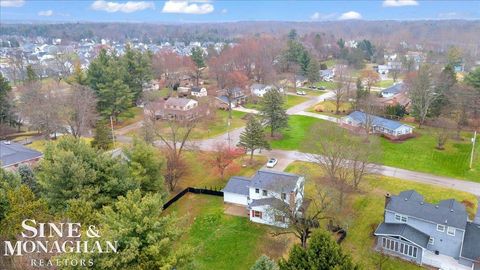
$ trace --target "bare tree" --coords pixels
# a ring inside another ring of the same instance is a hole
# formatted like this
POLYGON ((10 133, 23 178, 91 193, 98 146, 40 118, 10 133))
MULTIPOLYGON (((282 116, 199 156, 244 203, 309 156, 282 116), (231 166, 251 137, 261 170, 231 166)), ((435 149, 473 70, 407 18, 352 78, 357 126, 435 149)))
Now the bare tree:
POLYGON ((58 132, 64 131, 64 124, 62 120, 62 116, 64 107, 63 105, 64 93, 55 87, 56 83, 47 83, 33 82, 23 86, 20 91, 21 93, 18 109, 22 117, 30 127, 44 133, 46 138, 49 138, 50 134, 55 134, 58 132))
POLYGON ((346 192, 353 190, 358 190, 359 185, 366 175, 370 174, 375 169, 375 165, 369 163, 369 160, 375 155, 379 154, 378 146, 376 140, 366 142, 363 140, 352 138, 348 132, 338 127, 331 127, 327 128, 320 126, 316 126, 313 130, 314 138, 305 144, 312 153, 307 155, 310 161, 316 164, 326 172, 328 178, 339 193, 338 199, 340 208, 342 208, 346 192))
POLYGON ((365 69, 361 71, 361 75, 360 76, 363 81, 364 81, 366 88, 367 92, 370 93, 371 87, 379 81, 380 81, 380 77, 378 73, 373 70, 369 69, 365 69))
POLYGON ((452 132, 454 125, 454 123, 449 119, 445 117, 441 116, 440 116, 433 121, 432 125, 437 128, 434 131, 437 141, 436 149, 440 150, 444 150, 445 149, 445 145, 450 137, 452 136, 452 132))
POLYGON ((374 132, 373 127, 374 129, 374 121, 376 116, 375 115, 377 111, 378 107, 375 103, 375 97, 368 93, 367 92, 367 96, 360 99, 357 103, 358 108, 363 112, 363 128, 365 129, 366 141, 368 142, 370 138, 370 134, 374 132))
POLYGON ((454 90, 450 97, 451 109, 449 114, 451 119, 455 122, 456 126, 456 139, 459 140, 461 139, 461 132, 463 128, 468 124, 468 120, 469 114, 474 113, 476 90, 464 84, 458 84, 458 83, 454 86, 454 90))
POLYGON ((86 131, 94 125, 97 116, 96 111, 96 98, 93 90, 85 86, 75 84, 71 86, 71 92, 66 94, 65 99, 64 105, 63 116, 71 134, 75 137, 80 137, 85 134, 86 131))
POLYGON ((340 113, 339 109, 341 105, 342 102, 346 101, 350 93, 352 86, 352 78, 350 72, 347 67, 346 65, 338 65, 336 68, 336 87, 332 90, 335 95, 334 102, 335 100, 335 114, 339 114, 340 113))
POLYGON ((331 218, 328 214, 330 206, 329 199, 326 192, 319 191, 318 196, 319 200, 308 199, 304 199, 304 203, 300 206, 285 203, 285 202, 279 199, 268 209, 267 214, 274 216, 274 218, 280 217, 277 222, 288 223, 288 230, 273 232, 272 235, 276 236, 284 234, 292 234, 300 240, 302 248, 306 248, 308 239, 310 238, 312 231, 320 226, 320 221, 331 218))
POLYGON ((431 68, 427 65, 425 65, 420 67, 419 71, 414 75, 407 78, 406 83, 411 100, 412 112, 419 122, 419 128, 421 128, 424 123, 432 105, 434 103, 438 96, 435 90, 434 85, 432 79, 432 75, 431 68))

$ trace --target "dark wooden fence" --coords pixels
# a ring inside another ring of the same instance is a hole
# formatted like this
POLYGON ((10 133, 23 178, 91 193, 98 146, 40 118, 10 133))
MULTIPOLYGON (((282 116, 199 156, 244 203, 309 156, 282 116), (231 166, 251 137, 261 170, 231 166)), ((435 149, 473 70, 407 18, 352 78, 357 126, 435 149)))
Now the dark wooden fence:
POLYGON ((163 205, 163 210, 167 209, 170 205, 177 201, 185 195, 190 192, 190 193, 199 194, 203 194, 217 196, 223 196, 223 192, 219 190, 214 189, 200 188, 188 187, 176 195, 171 199, 163 205))

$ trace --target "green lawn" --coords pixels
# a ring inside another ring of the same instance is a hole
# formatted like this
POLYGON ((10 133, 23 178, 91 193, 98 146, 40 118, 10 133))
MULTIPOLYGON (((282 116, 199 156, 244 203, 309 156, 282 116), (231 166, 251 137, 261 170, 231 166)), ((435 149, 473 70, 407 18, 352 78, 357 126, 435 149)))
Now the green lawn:
POLYGON ((294 150, 299 149, 299 147, 304 141, 309 139, 309 132, 312 127, 315 123, 325 123, 328 125, 333 125, 332 123, 315 118, 306 116, 292 115, 289 118, 289 127, 282 132, 283 136, 281 140, 272 140, 270 143, 272 148, 282 149, 287 150, 294 150))
MULTIPOLYGON (((215 121, 211 121, 204 125, 200 125, 193 130, 191 137, 193 139, 203 139, 207 138, 214 137, 227 132, 228 128, 228 111, 220 110, 216 110, 216 117, 215 121)), ((232 130, 244 126, 247 122, 241 118, 247 114, 239 111, 232 111, 232 118, 230 124, 230 130, 232 130)))
POLYGON ((319 86, 325 87, 325 88, 330 90, 335 88, 336 87, 336 83, 331 81, 327 82, 325 81, 322 81, 314 83, 314 86, 321 87, 319 86))
POLYGON ((223 212, 223 198, 205 195, 201 195, 189 194, 174 205, 170 212, 176 212, 178 216, 184 217, 187 229, 185 235, 181 241, 180 246, 189 246, 194 248, 193 259, 193 269, 203 269, 207 270, 214 269, 239 269, 237 270, 249 269, 260 255, 257 252, 260 248, 268 229, 267 227, 250 222, 247 218, 225 215, 223 212))
POLYGON ((303 96, 287 95, 285 97, 285 108, 290 108, 294 106, 304 102, 308 100, 308 98, 303 96))
POLYGON ((118 122, 114 125, 115 129, 121 128, 135 123, 139 121, 143 120, 143 108, 137 107, 134 107, 130 108, 126 111, 122 113, 118 116, 118 122))
POLYGON ((325 64, 326 64, 328 68, 333 68, 336 64, 336 59, 330 59, 326 61, 321 62, 325 64))
MULTIPOLYGON (((372 234, 378 224, 382 222, 384 211, 384 196, 387 192, 393 194, 397 194, 402 191, 410 189, 414 189, 424 196, 426 201, 434 203, 438 203, 440 200, 452 198, 462 201, 468 201, 467 205, 467 210, 472 218, 477 206, 477 201, 474 195, 464 192, 403 180, 375 175, 367 178, 361 185, 361 191, 356 193, 352 193, 347 196, 345 205, 342 211, 334 213, 338 223, 347 228, 348 234, 342 245, 345 249, 349 251, 355 260, 362 265, 364 269, 376 269, 376 265, 378 254, 373 250, 374 242, 372 234)), ((306 197, 315 198, 317 187, 328 190, 330 194, 335 194, 336 190, 331 186, 331 182, 322 178, 323 174, 321 170, 315 165, 311 163, 299 162, 294 162, 285 170, 291 172, 305 174, 307 180, 305 189, 306 197)), ((423 268, 399 259, 390 258, 387 262, 383 269, 402 269, 410 270, 423 268)))
MULTIPOLYGON (((284 107, 288 109, 289 108, 304 102, 308 100, 308 98, 303 96, 287 95, 283 97, 285 102, 284 105, 284 107)), ((249 103, 242 105, 244 107, 250 109, 260 110, 261 106, 259 101, 258 103, 249 103)))
POLYGON ((382 88, 387 88, 393 85, 393 79, 389 79, 385 80, 382 80, 375 84, 374 86, 382 88))
POLYGON ((311 112, 319 113, 335 117, 342 117, 349 113, 352 109, 352 107, 351 103, 347 102, 342 102, 341 101, 339 111, 340 109, 340 114, 335 114, 336 106, 334 101, 326 101, 318 103, 307 110, 311 112))
MULTIPOLYGON (((446 145, 446 149, 442 151, 435 149, 436 143, 435 132, 430 128, 415 129, 418 136, 402 142, 393 142, 380 137, 381 155, 372 161, 380 164, 439 175, 463 179, 480 182, 480 158, 478 154, 480 147, 478 148, 473 170, 468 170, 468 164, 470 156, 471 144, 468 138, 472 135, 468 133, 464 133, 464 141, 449 140, 446 145)), ((290 116, 289 121, 289 128, 284 130, 282 139, 271 141, 272 148, 288 150, 299 150, 305 152, 312 151, 304 146, 303 142, 311 140, 312 128, 315 123, 319 123, 319 127, 326 128, 332 127, 333 123, 318 119, 306 116, 290 116)))

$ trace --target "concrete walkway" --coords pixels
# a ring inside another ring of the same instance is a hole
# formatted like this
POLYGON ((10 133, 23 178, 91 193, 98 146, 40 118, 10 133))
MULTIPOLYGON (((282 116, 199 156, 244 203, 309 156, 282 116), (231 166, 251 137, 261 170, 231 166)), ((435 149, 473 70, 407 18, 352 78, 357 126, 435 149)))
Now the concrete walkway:
POLYGON ((330 116, 316 113, 310 112, 300 111, 302 112, 295 113, 295 115, 300 115, 312 117, 328 121, 336 123, 339 123, 340 119, 335 117, 330 116))

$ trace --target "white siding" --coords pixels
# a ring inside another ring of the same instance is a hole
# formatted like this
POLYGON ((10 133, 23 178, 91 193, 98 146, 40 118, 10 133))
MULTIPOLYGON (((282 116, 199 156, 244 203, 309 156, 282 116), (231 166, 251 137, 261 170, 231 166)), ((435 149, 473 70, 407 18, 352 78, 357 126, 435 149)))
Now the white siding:
POLYGON ((227 203, 231 203, 236 204, 243 205, 247 206, 248 204, 246 195, 236 194, 237 193, 224 192, 224 202, 227 203))

